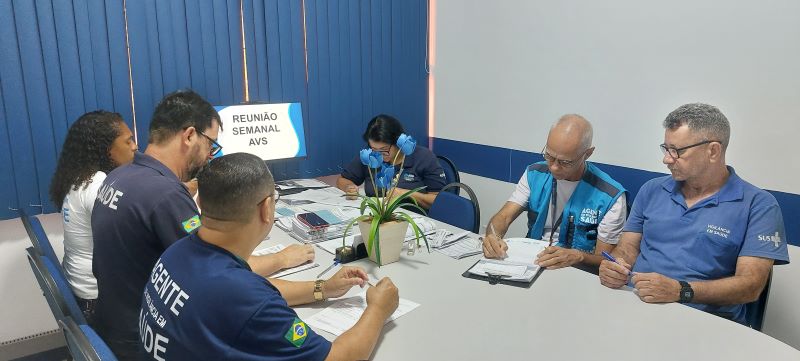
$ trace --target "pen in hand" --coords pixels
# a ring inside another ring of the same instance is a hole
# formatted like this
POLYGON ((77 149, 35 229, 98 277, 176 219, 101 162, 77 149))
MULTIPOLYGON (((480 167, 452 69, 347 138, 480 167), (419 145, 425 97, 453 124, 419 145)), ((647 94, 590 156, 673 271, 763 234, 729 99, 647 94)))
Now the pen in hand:
MULTIPOLYGON (((489 224, 489 228, 493 236, 495 236, 498 240, 502 240, 502 237, 499 236, 495 229, 495 228, 491 222, 490 220, 489 224)), ((503 253, 504 253, 502 257, 505 258, 506 255, 504 251, 503 253)))
POLYGON ((498 238, 498 239, 502 239, 497 233, 493 225, 494 224, 490 222, 489 225, 490 230, 494 236, 498 238))
POLYGON ((323 270, 317 277, 318 278, 322 277, 325 274, 333 268, 338 265, 339 265, 339 259, 334 259, 334 263, 330 266, 323 270))
MULTIPOLYGON (((602 251, 601 253, 604 258, 610 261, 619 265, 621 265, 614 257, 605 251, 602 251)), ((628 270, 628 275, 629 277, 633 275, 633 274, 632 270, 628 270)))

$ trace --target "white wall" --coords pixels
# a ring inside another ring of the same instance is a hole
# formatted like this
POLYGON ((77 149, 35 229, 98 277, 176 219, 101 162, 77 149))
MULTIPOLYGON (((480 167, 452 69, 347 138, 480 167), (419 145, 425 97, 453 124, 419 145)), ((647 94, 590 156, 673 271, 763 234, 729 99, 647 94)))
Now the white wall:
POLYGON ((557 1, 511 0, 436 0, 435 5, 434 122, 435 137, 537 152, 542 149, 549 125, 564 113, 581 113, 595 124, 595 161, 666 173, 658 146, 664 140, 661 122, 669 112, 684 103, 700 101, 716 105, 727 115, 733 127, 728 159, 742 177, 763 188, 800 194, 800 164, 792 148, 800 131, 800 0, 737 1, 681 0, 662 2, 627 0, 605 1, 583 0, 557 1))
MULTIPOLYGON (((669 112, 684 103, 699 101, 717 105, 730 120, 733 133, 727 159, 745 179, 763 188, 800 194, 800 164, 794 150, 800 130, 800 0, 778 0, 735 2, 722 0, 680 0, 661 2, 626 0, 595 1, 591 0, 549 1, 525 0, 435 0, 433 85, 434 100, 434 137, 536 152, 542 150, 549 127, 562 113, 581 113, 595 124, 595 161, 651 171, 666 172, 658 146, 663 140, 661 122, 669 112)), ((792 264, 776 267, 763 332, 800 348, 800 319, 796 310, 800 302, 797 282, 800 266, 792 264)), ((471 186, 480 197, 483 225, 498 210, 513 191, 513 184, 462 173, 462 181, 471 186)), ((509 236, 525 235, 525 217, 519 217, 510 229, 509 236)), ((790 246, 791 259, 800 259, 800 247, 790 246)))
MULTIPOLYGON (((0 221, 0 310, 0 342, 7 341, 59 328, 27 261, 27 254, 25 249, 32 246, 23 226, 19 219, 0 221)), ((38 216, 49 238, 58 257, 63 258, 63 230, 60 213, 51 214, 38 216)))

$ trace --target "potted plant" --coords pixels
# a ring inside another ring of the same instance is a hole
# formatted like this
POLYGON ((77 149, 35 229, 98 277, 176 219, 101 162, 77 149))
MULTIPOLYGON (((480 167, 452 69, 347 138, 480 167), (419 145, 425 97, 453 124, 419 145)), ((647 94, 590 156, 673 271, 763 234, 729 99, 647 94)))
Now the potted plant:
POLYGON ((425 188, 420 187, 407 191, 399 196, 395 194, 406 156, 410 155, 415 151, 416 141, 410 136, 402 133, 395 144, 399 150, 391 163, 383 163, 380 153, 368 148, 360 151, 360 160, 368 169, 376 197, 359 196, 362 200, 360 206, 360 216, 353 219, 348 223, 343 236, 343 246, 345 237, 352 226, 358 224, 364 241, 369 258, 380 266, 397 261, 401 251, 409 223, 416 234, 409 246, 409 254, 419 246, 420 237, 425 243, 426 248, 430 251, 426 237, 411 216, 405 212, 400 211, 401 207, 413 207, 425 213, 418 203, 411 195, 425 188), (401 152, 404 156, 400 165, 400 172, 396 173, 394 164, 401 152))

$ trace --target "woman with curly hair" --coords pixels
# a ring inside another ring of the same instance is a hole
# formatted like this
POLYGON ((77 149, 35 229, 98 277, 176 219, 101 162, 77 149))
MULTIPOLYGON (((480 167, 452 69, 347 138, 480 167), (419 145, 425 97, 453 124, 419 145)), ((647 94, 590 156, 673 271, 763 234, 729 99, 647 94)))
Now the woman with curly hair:
POLYGON ((50 187, 50 197, 53 202, 62 212, 64 231, 64 253, 63 266, 68 280, 87 319, 91 318, 94 301, 97 297, 97 284, 92 272, 93 241, 91 223, 91 215, 96 195, 108 172, 117 167, 132 162, 137 146, 133 139, 131 131, 118 113, 99 110, 84 114, 73 123, 67 134, 50 187))

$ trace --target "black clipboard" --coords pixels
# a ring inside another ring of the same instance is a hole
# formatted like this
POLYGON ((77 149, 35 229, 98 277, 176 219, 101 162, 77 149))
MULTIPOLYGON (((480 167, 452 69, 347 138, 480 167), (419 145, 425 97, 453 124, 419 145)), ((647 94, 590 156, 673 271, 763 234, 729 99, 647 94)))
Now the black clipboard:
POLYGON ((463 273, 462 272, 462 277, 484 281, 485 281, 493 285, 498 284, 502 284, 516 287, 525 288, 530 288, 542 273, 544 269, 543 266, 539 268, 533 278, 529 281, 518 281, 508 280, 501 278, 496 278, 489 276, 482 276, 470 273, 469 271, 482 259, 480 259, 473 264, 463 273))

